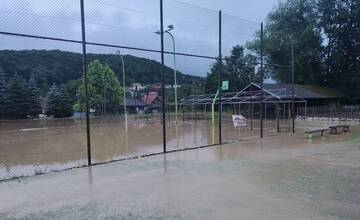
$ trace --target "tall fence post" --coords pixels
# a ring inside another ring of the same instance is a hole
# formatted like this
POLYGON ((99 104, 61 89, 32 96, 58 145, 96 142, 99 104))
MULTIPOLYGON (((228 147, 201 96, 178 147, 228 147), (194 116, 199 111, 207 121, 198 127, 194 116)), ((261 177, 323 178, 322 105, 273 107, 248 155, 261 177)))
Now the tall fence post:
POLYGON ((219 101, 218 105, 219 111, 219 126, 219 144, 222 144, 222 12, 220 9, 219 14, 219 78, 218 82, 219 96, 219 101))
POLYGON ((260 112, 260 138, 263 138, 263 110, 264 92, 263 84, 264 80, 263 65, 263 22, 261 22, 261 46, 260 50, 261 56, 261 64, 260 68, 261 80, 261 95, 260 112))
POLYGON ((295 81, 294 56, 294 42, 292 38, 291 40, 291 72, 292 90, 292 105, 291 109, 292 121, 292 132, 295 133, 295 89, 294 87, 295 81))
POLYGON ((160 26, 161 50, 161 84, 162 104, 162 117, 163 137, 163 152, 165 153, 167 152, 166 145, 166 107, 165 102, 166 102, 165 98, 165 94, 164 75, 164 33, 163 14, 163 0, 160 0, 160 26))
POLYGON ((279 104, 280 103, 276 102, 276 121, 277 133, 281 132, 280 131, 280 118, 279 120, 280 117, 279 112, 280 114, 279 109, 279 104))
POLYGON ((83 63, 83 70, 85 85, 85 97, 86 117, 86 127, 87 147, 87 152, 88 166, 91 166, 92 163, 91 158, 91 151, 90 130, 90 125, 89 114, 90 116, 89 109, 89 101, 88 86, 87 65, 86 58, 86 40, 85 25, 84 4, 84 0, 80 0, 81 16, 82 37, 82 47, 83 55, 82 53, 83 63))

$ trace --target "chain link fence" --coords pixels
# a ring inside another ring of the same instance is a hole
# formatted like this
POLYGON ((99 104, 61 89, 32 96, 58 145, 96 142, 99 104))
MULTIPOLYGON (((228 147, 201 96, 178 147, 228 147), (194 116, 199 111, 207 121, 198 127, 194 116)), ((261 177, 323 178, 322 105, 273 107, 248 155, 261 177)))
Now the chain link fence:
MULTIPOLYGON (((1 79, 0 89, 7 89, 7 102, 2 103, 0 127, 0 179, 6 179, 68 169, 85 166, 207 146, 277 134, 275 103, 270 104, 265 108, 267 94, 263 91, 264 67, 262 48, 262 24, 222 13, 173 0, 124 0, 120 1, 108 0, 74 0, 34 1, 19 0, 15 1, 0 1, 1 79), (239 91, 252 83, 256 86, 256 102, 240 99, 230 102, 227 94, 239 91), (234 127, 232 115, 243 115, 249 119, 246 127, 234 127), (235 71, 245 78, 231 78, 230 71, 235 71), (249 42, 258 38, 261 44, 251 46, 249 42), (221 89, 225 80, 230 84, 229 90, 221 89), (191 102, 184 102, 192 96, 191 102)), ((290 108, 291 99, 287 99, 282 113, 287 126, 295 115, 284 108, 290 108)))

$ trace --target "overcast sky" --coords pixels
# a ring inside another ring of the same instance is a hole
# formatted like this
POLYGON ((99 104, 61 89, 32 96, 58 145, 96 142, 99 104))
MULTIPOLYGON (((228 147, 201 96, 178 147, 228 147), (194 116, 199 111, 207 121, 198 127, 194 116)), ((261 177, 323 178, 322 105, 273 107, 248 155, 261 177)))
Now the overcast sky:
MULTIPOLYGON (((197 54, 216 57, 218 53, 218 10, 223 10, 223 53, 227 55, 233 45, 238 44, 242 45, 253 38, 255 31, 259 30, 261 21, 265 20, 266 16, 276 4, 278 0, 183 0, 179 1, 169 0, 164 0, 164 25, 174 24, 175 28, 172 32, 175 37, 177 52, 197 54)), ((159 37, 154 32, 159 29, 159 6, 157 0, 85 0, 87 41, 92 42, 121 45, 159 50, 160 46, 159 37)), ((81 40, 79 2, 74 0, 0 0, 0 31, 16 32, 77 40, 81 40)), ((81 52, 81 45, 69 43, 59 43, 42 40, 34 40, 19 38, 0 36, 1 43, 0 49, 57 49, 77 52, 81 52)), ((182 72, 196 75, 205 76, 208 71, 213 60, 177 56, 178 68, 182 72)), ((154 53, 133 51, 122 49, 122 54, 129 54, 159 60, 160 54, 154 53)), ((100 47, 88 46, 88 53, 115 53, 117 49, 100 47)), ((170 37, 165 35, 165 50, 172 51, 172 45, 170 37)), ((166 65, 172 67, 172 57, 167 54, 166 65)))
POLYGON ((253 21, 260 22, 264 21, 266 19, 266 15, 271 11, 273 7, 277 4, 278 0, 250 0, 252 1, 246 0, 180 0, 180 1, 199 6, 208 8, 214 10, 221 10, 225 13, 230 14, 235 16, 253 21))

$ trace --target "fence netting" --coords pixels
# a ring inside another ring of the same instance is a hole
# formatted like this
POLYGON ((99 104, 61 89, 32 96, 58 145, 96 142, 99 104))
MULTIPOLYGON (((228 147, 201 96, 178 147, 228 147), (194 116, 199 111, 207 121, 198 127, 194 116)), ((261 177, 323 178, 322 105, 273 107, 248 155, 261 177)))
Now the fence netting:
POLYGON ((169 151, 207 146, 232 141, 246 140, 260 136, 262 114, 265 136, 279 133, 279 127, 289 123, 289 103, 281 107, 268 92, 265 96, 268 101, 261 112, 260 85, 261 80, 259 43, 260 23, 241 19, 234 16, 173 0, 163 1, 163 33, 161 27, 160 0, 74 0, 34 1, 19 0, 0 2, 0 107, 0 180, 94 164, 162 153, 169 151), (234 122, 237 116, 242 116, 246 122, 237 127, 234 122), (278 119, 280 114, 284 118, 284 122, 278 119), (163 35, 163 49, 161 45, 161 35, 163 35), (81 3, 85 6, 82 14, 81 3))
POLYGON ((245 91, 242 90, 252 83, 260 84, 260 54, 257 48, 260 45, 254 45, 255 50, 248 45, 252 44, 260 32, 260 23, 243 19, 223 13, 222 16, 222 40, 223 68, 222 81, 228 81, 229 86, 221 92, 223 100, 222 107, 222 129, 224 141, 238 141, 251 139, 259 137, 260 131, 260 110, 261 104, 258 98, 251 99, 251 96, 261 95, 256 88, 250 88, 245 91), (244 120, 237 125, 233 124, 236 117, 244 120))
POLYGON ((197 104, 195 99, 193 103, 183 103, 187 98, 206 94, 206 76, 211 73, 211 66, 215 63, 219 53, 218 48, 218 36, 219 32, 218 17, 218 12, 200 7, 195 6, 178 1, 165 1, 164 8, 164 22, 165 32, 164 36, 165 44, 165 50, 176 54, 166 54, 165 59, 165 65, 173 69, 166 73, 169 79, 166 83, 166 101, 167 117, 168 121, 166 129, 167 133, 167 145, 170 150, 176 150, 186 148, 190 148, 218 143, 218 127, 212 128, 210 118, 210 105, 206 110, 205 106, 197 104))
POLYGON ((84 117, 74 117, 72 108, 76 98, 78 79, 82 78, 82 64, 81 45, 70 43, 1 35, 0 39, 3 43, 0 58, 1 62, 0 75, 2 97, 6 97, 6 101, 1 103, 0 138, 0 179, 6 179, 16 177, 25 176, 72 168, 86 165, 87 152, 85 147, 86 141, 86 125, 84 117), (45 117, 50 114, 54 117, 45 117))
POLYGON ((39 35, 57 38, 65 38, 71 40, 81 40, 80 18, 79 1, 64 0, 44 1, 46 0, 34 1, 19 0, 17 1, 1 1, 0 5, 1 23, 2 26, 1 31, 6 32, 18 33, 30 35, 39 35))

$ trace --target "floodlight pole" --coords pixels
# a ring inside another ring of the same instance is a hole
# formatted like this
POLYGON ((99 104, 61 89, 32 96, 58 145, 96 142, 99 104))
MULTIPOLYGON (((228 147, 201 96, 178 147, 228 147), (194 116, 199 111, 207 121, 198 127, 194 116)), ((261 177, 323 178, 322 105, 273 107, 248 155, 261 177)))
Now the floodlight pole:
POLYGON ((260 138, 263 138, 263 106, 264 92, 263 83, 264 79, 263 66, 263 34, 264 36, 263 29, 263 22, 261 22, 261 52, 260 50, 261 56, 261 65, 260 67, 261 79, 260 83, 261 87, 261 95, 260 118, 260 138))
POLYGON ((291 71, 292 89, 292 107, 291 111, 292 117, 292 132, 295 133, 295 87, 294 89, 295 77, 294 60, 294 42, 292 38, 291 39, 291 71))
POLYGON ((173 35, 169 32, 174 28, 172 28, 164 32, 170 35, 169 36, 172 38, 173 44, 173 53, 174 71, 174 83, 175 101, 175 109, 176 119, 176 123, 178 123, 178 108, 177 91, 177 74, 176 57, 176 52, 175 39, 173 35))
POLYGON ((219 94, 219 89, 218 89, 213 100, 212 99, 211 110, 211 115, 212 127, 215 127, 215 106, 216 100, 219 94))
POLYGON ((156 31, 155 33, 160 35, 162 33, 167 33, 171 37, 173 44, 173 53, 174 71, 174 86, 175 104, 176 122, 177 124, 178 122, 178 108, 177 87, 178 87, 177 82, 177 74, 176 57, 176 48, 175 39, 173 35, 170 31, 174 29, 174 25, 169 25, 167 30, 163 31, 156 31))
POLYGON ((125 74, 125 65, 123 57, 119 50, 117 52, 121 59, 122 63, 122 69, 123 85, 123 104, 124 112, 125 122, 127 126, 127 112, 126 95, 126 91, 125 74))
POLYGON ((219 111, 219 126, 219 144, 222 144, 222 90, 222 67, 222 12, 220 9, 219 14, 219 72, 218 89, 219 101, 218 105, 219 111))
POLYGON ((83 63, 83 69, 85 88, 85 98, 86 118, 86 128, 87 148, 87 152, 88 166, 92 166, 91 156, 91 152, 90 131, 90 122, 89 118, 90 113, 89 106, 88 82, 87 70, 86 53, 86 42, 85 25, 84 4, 84 0, 80 0, 81 16, 82 37, 82 49, 83 55, 82 53, 83 63))

